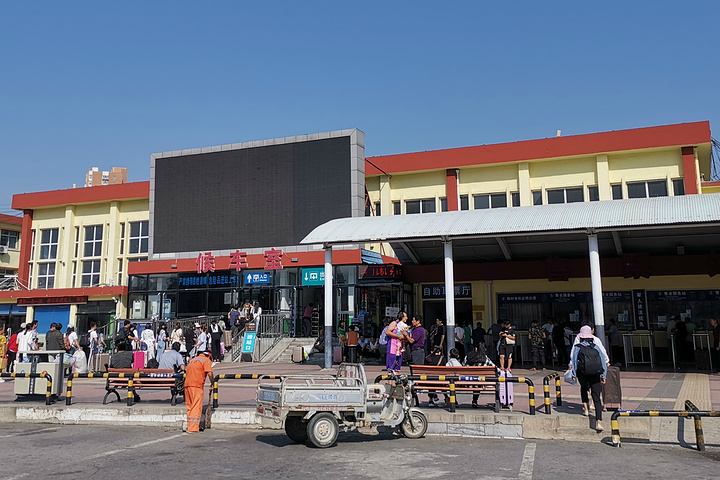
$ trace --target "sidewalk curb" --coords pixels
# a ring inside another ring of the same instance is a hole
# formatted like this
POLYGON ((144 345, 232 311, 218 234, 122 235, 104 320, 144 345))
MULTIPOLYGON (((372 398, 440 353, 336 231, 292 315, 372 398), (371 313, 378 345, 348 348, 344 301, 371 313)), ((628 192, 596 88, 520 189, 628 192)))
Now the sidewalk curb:
MULTIPOLYGON (((606 430, 600 434, 591 429, 592 420, 576 414, 561 413, 529 415, 525 413, 450 413, 425 410, 429 423, 428 434, 436 435, 530 439, 553 439, 595 442, 610 440, 610 412, 605 415, 606 430)), ((62 424, 73 425, 129 425, 150 424, 181 429, 187 413, 181 404, 175 407, 155 406, 145 407, 137 405, 129 408, 116 405, 105 407, 0 405, 0 421, 10 423, 62 424)), ((659 443, 694 445, 695 437, 692 420, 666 417, 638 418, 625 417, 620 420, 621 439, 659 443)), ((228 408, 220 407, 213 412, 213 427, 219 429, 261 429, 261 423, 253 408, 228 408)), ((709 418, 704 421, 705 436, 709 445, 720 444, 720 422, 709 418)))

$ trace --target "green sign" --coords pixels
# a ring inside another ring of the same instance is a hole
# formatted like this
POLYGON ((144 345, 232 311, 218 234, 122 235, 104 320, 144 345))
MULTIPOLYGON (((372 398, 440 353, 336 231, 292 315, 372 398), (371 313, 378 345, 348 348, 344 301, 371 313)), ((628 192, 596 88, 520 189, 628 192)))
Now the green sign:
POLYGON ((325 279, 325 268, 302 268, 302 283, 300 283, 304 286, 319 286, 324 285, 325 279))

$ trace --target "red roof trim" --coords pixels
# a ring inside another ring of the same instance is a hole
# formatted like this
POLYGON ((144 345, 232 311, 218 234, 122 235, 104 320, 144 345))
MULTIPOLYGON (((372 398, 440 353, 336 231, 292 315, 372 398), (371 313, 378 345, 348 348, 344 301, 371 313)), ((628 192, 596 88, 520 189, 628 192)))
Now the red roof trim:
POLYGON ((18 217, 0 213, 0 222, 13 224, 22 225, 22 217, 18 217))
POLYGON ((365 167, 366 176, 384 174, 379 168, 388 173, 455 168, 464 166, 526 161, 532 160, 605 153, 649 148, 693 146, 712 142, 709 121, 698 122, 615 131, 496 144, 374 157, 369 157, 365 167))
POLYGON ((116 200, 125 200, 137 198, 149 198, 150 181, 100 186, 39 192, 13 195, 12 208, 21 210, 64 205, 105 202, 116 200))

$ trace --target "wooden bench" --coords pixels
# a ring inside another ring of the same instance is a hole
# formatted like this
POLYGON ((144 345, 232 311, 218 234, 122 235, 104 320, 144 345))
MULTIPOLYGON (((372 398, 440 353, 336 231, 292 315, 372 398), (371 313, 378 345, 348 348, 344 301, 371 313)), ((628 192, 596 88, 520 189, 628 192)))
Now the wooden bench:
POLYGON ((103 404, 107 404, 107 399, 110 394, 115 394, 119 403, 121 399, 117 389, 129 389, 129 380, 133 379, 133 384, 134 394, 133 398, 129 403, 130 406, 136 401, 142 400, 136 392, 141 389, 170 389, 171 395, 171 405, 175 406, 177 402, 177 396, 183 394, 176 389, 176 377, 154 377, 133 378, 132 375, 136 373, 151 374, 175 374, 174 370, 170 369, 144 369, 108 368, 108 373, 123 373, 128 376, 121 378, 107 378, 106 387, 106 393, 103 399, 103 404))
MULTIPOLYGON (((496 377, 496 369, 492 366, 467 366, 457 367, 426 365, 410 365, 410 369, 411 375, 418 376, 416 375, 439 376, 441 375, 450 376, 496 377)), ((413 380, 413 395, 415 406, 419 405, 418 393, 439 393, 448 394, 450 391, 450 380, 413 380)), ((494 381, 463 381, 455 381, 455 393, 463 392, 476 394, 487 393, 491 393, 495 395, 495 402, 497 405, 497 383, 494 381)))

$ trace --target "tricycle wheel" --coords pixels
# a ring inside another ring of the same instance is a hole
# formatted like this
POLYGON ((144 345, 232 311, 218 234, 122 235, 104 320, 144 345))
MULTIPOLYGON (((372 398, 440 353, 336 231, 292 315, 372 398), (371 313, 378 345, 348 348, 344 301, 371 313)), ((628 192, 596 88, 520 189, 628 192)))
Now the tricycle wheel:
POLYGON ((339 426, 335 417, 329 413, 318 413, 309 420, 307 427, 307 435, 313 445, 319 448, 325 448, 333 446, 336 442, 339 432, 339 426))
POLYGON ((423 413, 415 411, 410 411, 405 417, 400 427, 403 434, 408 438, 414 439, 421 438, 426 433, 428 426, 427 419, 423 413))
POLYGON ((288 416, 285 421, 285 431, 289 438, 295 442, 299 443, 303 443, 308 440, 307 426, 302 421, 302 417, 292 416, 288 416))

